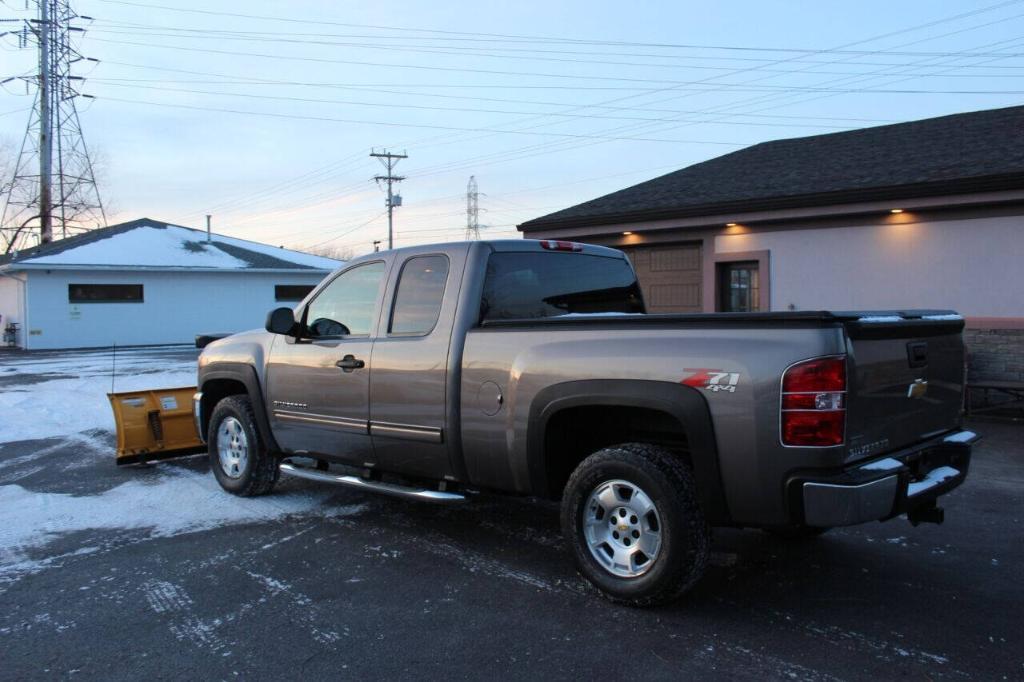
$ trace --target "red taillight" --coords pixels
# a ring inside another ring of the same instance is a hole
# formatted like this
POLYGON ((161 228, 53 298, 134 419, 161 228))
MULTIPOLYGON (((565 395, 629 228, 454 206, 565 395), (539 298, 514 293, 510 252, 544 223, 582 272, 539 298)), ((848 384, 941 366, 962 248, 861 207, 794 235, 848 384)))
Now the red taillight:
POLYGON ((799 411, 783 412, 782 419, 782 438, 784 444, 796 446, 828 446, 841 445, 844 440, 845 410, 835 410, 833 411, 799 411))
POLYGON ((581 244, 572 242, 551 240, 543 240, 539 242, 543 249, 558 251, 581 252, 583 248, 581 244))
POLYGON ((787 370, 783 379, 783 392, 846 391, 846 367, 845 358, 836 357, 810 360, 794 365, 787 370))
POLYGON ((781 440, 784 445, 821 447, 841 445, 844 441, 845 427, 846 361, 844 357, 830 357, 810 360, 793 365, 783 374, 781 405, 781 440))

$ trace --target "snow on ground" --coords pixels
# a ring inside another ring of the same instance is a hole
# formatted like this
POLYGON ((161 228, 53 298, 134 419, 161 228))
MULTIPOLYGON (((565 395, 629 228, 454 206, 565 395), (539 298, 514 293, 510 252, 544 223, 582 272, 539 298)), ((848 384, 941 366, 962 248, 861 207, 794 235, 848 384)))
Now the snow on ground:
MULTIPOLYGON (((288 515, 319 510, 321 518, 334 518, 362 513, 367 505, 361 504, 323 507, 323 503, 337 490, 325 487, 289 491, 263 498, 239 498, 222 491, 212 475, 167 466, 157 482, 130 481, 98 495, 80 496, 29 491, 18 485, 0 486, 0 578, 44 568, 46 562, 30 560, 31 550, 45 545, 62 534, 86 530, 148 530, 148 537, 165 537, 224 526, 280 519, 288 515)), ((100 548, 78 548, 77 553, 89 553, 100 548)), ((112 456, 108 465, 114 466, 112 456)))
MULTIPOLYGON (((223 526, 272 520, 298 513, 312 513, 323 518, 361 513, 363 505, 334 506, 323 504, 338 491, 325 486, 283 485, 275 495, 257 499, 237 498, 221 490, 213 475, 166 463, 157 465, 159 475, 134 478, 98 494, 87 495, 34 491, 17 484, 0 485, 0 580, 46 568, 52 559, 36 559, 37 550, 63 535, 80 531, 142 532, 145 537, 164 537, 223 526)), ((114 454, 106 439, 80 432, 100 429, 113 433, 115 426, 106 393, 111 389, 111 356, 108 350, 0 358, 0 379, 22 377, 0 388, 0 443, 64 436, 63 442, 41 444, 36 452, 0 462, 0 468, 25 465, 26 458, 42 457, 57 448, 69 454, 61 475, 70 476, 84 467, 115 467, 114 454)), ((116 391, 195 385, 195 359, 182 351, 141 349, 118 352, 116 391)), ((75 554, 95 553, 103 549, 86 544, 71 551, 75 554)))
MULTIPOLYGON (((113 415, 106 394, 111 391, 112 354, 108 351, 69 354, 65 357, 30 358, 0 365, 0 379, 34 374, 55 377, 38 383, 19 384, 0 388, 0 442, 16 441, 68 435, 91 429, 115 430, 113 415)), ((157 358, 139 351, 121 351, 116 359, 115 392, 196 385, 195 360, 157 358)))

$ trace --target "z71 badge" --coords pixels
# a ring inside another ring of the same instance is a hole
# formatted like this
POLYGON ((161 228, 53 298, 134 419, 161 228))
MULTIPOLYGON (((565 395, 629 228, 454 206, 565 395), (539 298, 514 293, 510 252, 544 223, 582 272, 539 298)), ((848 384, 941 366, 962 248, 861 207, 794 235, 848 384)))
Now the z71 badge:
POLYGON ((684 371, 694 373, 680 381, 682 384, 715 392, 724 391, 734 393, 740 378, 740 373, 723 371, 718 369, 704 368, 684 368, 684 371))

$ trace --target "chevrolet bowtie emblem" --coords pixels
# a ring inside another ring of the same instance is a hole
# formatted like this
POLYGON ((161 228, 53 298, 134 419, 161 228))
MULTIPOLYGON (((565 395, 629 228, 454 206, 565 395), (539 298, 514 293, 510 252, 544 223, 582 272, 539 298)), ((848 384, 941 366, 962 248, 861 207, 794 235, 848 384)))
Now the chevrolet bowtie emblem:
POLYGON ((619 526, 619 530, 622 531, 626 531, 628 528, 628 526, 624 524, 619 526))
POLYGON ((923 398, 927 392, 928 382, 922 379, 916 379, 913 383, 908 386, 907 397, 910 398, 923 398))

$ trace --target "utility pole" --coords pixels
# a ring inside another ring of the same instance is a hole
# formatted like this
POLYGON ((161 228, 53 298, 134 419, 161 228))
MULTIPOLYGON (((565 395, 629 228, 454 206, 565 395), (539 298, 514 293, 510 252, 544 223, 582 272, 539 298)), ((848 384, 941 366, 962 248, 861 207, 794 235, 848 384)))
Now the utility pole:
POLYGON ((475 176, 471 176, 467 186, 467 224, 465 238, 467 240, 480 240, 480 235, 478 197, 479 195, 475 176))
POLYGON ((408 158, 406 153, 398 154, 392 154, 385 149, 383 152, 372 151, 370 156, 378 158, 387 171, 387 175, 378 175, 373 177, 377 183, 386 182, 387 186, 387 195, 386 204, 388 216, 388 249, 393 249, 393 208, 402 205, 401 196, 393 193, 393 184, 404 180, 405 176, 394 176, 393 171, 399 160, 408 158))
POLYGON ((61 236, 106 224, 106 217, 96 184, 93 167, 82 133, 76 102, 79 97, 92 97, 78 92, 78 86, 84 79, 73 74, 73 66, 82 61, 98 61, 83 56, 76 50, 74 37, 85 31, 74 22, 92 18, 79 15, 70 7, 70 0, 32 0, 34 14, 20 19, 0 18, 0 24, 19 23, 20 27, 0 34, 17 36, 20 49, 33 45, 38 49, 38 72, 8 77, 0 82, 20 80, 36 90, 36 96, 0 216, 0 252, 7 253, 29 246, 31 234, 37 229, 40 243, 51 242, 59 225, 61 236))

